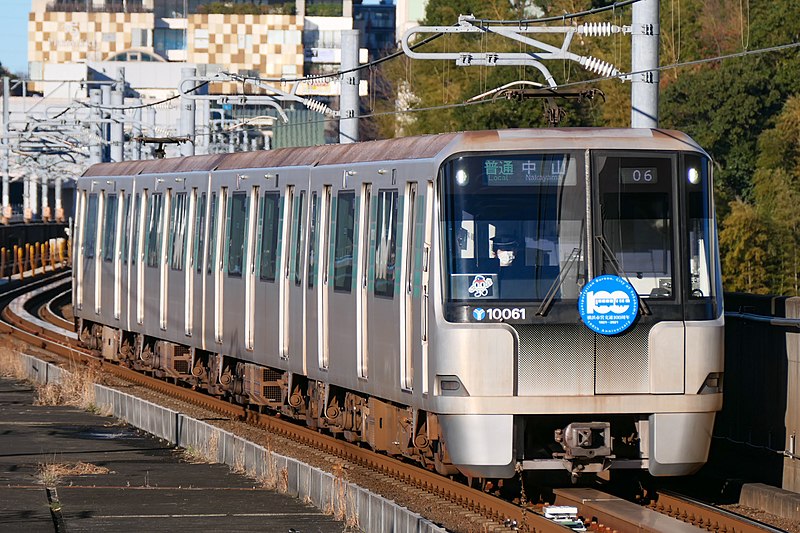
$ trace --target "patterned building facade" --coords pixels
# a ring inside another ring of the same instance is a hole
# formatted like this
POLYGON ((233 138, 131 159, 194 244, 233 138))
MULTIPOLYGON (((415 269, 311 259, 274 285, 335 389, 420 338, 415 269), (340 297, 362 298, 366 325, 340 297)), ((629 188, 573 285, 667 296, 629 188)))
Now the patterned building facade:
POLYGON ((298 77, 303 75, 304 55, 302 37, 303 27, 302 18, 288 15, 216 14, 191 14, 185 19, 158 19, 150 12, 59 11, 49 5, 35 2, 34 9, 29 16, 29 47, 28 58, 32 77, 36 78, 37 66, 48 63, 75 63, 113 60, 124 53, 133 51, 157 60, 175 60, 204 65, 217 65, 229 72, 275 77, 298 77))

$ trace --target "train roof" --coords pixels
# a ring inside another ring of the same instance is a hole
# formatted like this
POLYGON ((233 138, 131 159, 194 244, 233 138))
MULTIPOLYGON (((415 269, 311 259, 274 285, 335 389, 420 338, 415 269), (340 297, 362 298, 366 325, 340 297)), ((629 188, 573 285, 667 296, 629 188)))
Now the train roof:
POLYGON ((519 150, 630 149, 661 150, 690 150, 703 152, 702 148, 684 133, 659 129, 586 128, 553 128, 549 129, 519 129, 476 131, 419 136, 345 144, 337 144, 172 158, 151 160, 135 160, 116 163, 102 163, 90 166, 82 176, 130 176, 144 174, 170 174, 186 172, 303 166, 319 166, 386 161, 429 159, 457 152, 475 152, 500 149, 519 150))

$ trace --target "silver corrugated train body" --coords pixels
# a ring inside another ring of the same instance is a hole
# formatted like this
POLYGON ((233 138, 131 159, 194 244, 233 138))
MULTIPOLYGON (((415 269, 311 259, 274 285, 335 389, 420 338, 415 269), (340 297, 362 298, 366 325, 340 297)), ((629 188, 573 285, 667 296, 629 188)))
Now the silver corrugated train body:
POLYGON ((74 303, 83 341, 107 357, 263 409, 273 409, 387 453, 407 456, 448 474, 457 469, 472 477, 511 477, 517 469, 565 469, 575 474, 618 468, 647 469, 654 475, 686 475, 706 462, 714 417, 722 402, 722 305, 709 157, 688 136, 667 130, 559 129, 470 132, 332 146, 95 165, 79 181, 74 244, 74 303), (588 291, 589 282, 607 274, 632 291, 588 291), (578 305, 589 297, 588 311, 578 305))

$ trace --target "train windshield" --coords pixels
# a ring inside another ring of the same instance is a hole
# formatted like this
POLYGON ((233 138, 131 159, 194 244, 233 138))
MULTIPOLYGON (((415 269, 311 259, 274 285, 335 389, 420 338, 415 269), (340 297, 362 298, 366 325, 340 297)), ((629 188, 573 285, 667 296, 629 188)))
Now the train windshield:
POLYGON ((443 167, 443 221, 445 230, 446 279, 447 297, 450 302, 476 303, 483 300, 526 301, 543 301, 551 290, 555 300, 576 299, 586 278, 586 205, 583 154, 579 152, 533 153, 458 157, 447 162, 443 167))

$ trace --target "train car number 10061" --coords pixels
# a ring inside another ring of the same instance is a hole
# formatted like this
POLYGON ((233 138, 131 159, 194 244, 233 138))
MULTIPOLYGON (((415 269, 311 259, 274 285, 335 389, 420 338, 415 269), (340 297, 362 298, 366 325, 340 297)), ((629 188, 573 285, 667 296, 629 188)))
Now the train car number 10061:
POLYGON ((490 320, 494 320, 498 321, 507 320, 524 320, 526 317, 526 308, 477 308, 473 310, 473 316, 477 321, 490 320))

